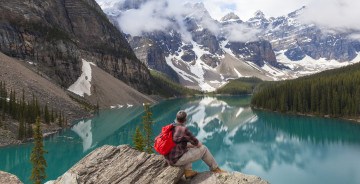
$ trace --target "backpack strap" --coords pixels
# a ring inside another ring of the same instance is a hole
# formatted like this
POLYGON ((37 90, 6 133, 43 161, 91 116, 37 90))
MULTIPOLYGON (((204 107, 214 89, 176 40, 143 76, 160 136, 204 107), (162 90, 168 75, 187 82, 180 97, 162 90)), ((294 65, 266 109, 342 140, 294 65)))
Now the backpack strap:
MULTIPOLYGON (((179 126, 179 125, 175 123, 175 121, 171 124, 173 125, 172 130, 173 131, 175 131, 175 127, 178 126, 179 126)), ((181 142, 177 142, 173 140, 173 141, 175 144, 179 144, 181 142)))

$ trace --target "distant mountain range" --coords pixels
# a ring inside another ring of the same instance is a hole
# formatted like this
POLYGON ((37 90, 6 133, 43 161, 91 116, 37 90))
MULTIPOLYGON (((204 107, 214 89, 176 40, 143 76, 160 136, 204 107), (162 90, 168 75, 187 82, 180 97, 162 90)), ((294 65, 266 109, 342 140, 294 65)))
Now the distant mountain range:
MULTIPOLYGON (((256 12, 254 16, 246 21, 241 20, 235 13, 230 13, 218 21, 212 18, 202 3, 189 3, 185 5, 188 10, 178 15, 169 15, 164 19, 168 23, 166 27, 150 31, 144 31, 140 34, 134 35, 124 32, 133 50, 138 58, 150 68, 162 72, 185 86, 206 91, 212 91, 226 84, 227 79, 254 76, 266 80, 276 80, 289 79, 343 66, 360 61, 360 42, 350 38, 355 30, 351 30, 346 32, 326 31, 314 24, 303 24, 298 20, 306 6, 284 16, 267 18, 261 11, 256 12)), ((124 31, 118 21, 130 10, 140 10, 151 1, 145 0, 126 0, 117 2, 112 0, 112 4, 99 3, 109 18, 120 30, 124 31)))

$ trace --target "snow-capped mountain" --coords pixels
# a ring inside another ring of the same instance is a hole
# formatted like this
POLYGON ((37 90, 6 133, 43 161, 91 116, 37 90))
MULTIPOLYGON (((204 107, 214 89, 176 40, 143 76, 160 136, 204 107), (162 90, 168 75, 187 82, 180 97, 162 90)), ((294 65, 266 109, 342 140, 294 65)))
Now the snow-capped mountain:
POLYGON ((305 7, 300 8, 300 9, 281 17, 267 19, 262 16, 256 16, 248 21, 247 20, 248 25, 261 30, 260 37, 271 42, 272 47, 276 54, 277 61, 292 69, 290 71, 284 70, 284 74, 288 73, 293 75, 293 77, 297 77, 347 65, 355 62, 359 62, 360 42, 350 38, 351 34, 355 34, 353 30, 345 32, 339 32, 319 27, 314 24, 302 24, 300 20, 305 7))
POLYGON ((186 86, 207 91, 212 91, 227 83, 227 79, 254 76, 266 80, 279 80, 293 78, 314 73, 328 69, 343 66, 360 61, 358 54, 360 50, 360 42, 349 38, 350 33, 325 32, 314 24, 309 25, 301 23, 299 19, 304 7, 285 16, 274 18, 267 18, 261 11, 257 11, 253 18, 243 22, 235 13, 230 13, 218 21, 212 18, 202 3, 187 3, 182 7, 172 9, 170 1, 163 0, 159 1, 143 0, 126 0, 110 5, 103 2, 99 4, 112 22, 127 35, 130 44, 139 59, 151 68, 162 72, 186 86), (121 21, 126 21, 125 17, 133 16, 138 14, 151 17, 151 21, 158 23, 158 27, 151 28, 152 22, 139 33, 139 28, 135 31, 121 25, 121 21), (166 11, 171 8, 172 12, 166 11))

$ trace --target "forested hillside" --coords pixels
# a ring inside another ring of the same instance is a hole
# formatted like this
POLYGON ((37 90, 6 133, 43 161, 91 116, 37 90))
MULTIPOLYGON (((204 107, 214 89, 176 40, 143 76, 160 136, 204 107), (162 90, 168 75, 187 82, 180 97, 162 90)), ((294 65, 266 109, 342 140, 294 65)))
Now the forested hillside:
POLYGON ((242 78, 228 80, 230 81, 227 84, 213 92, 209 93, 210 94, 217 94, 236 95, 252 94, 256 93, 262 89, 271 86, 275 85, 279 83, 278 81, 262 81, 261 79, 254 77, 244 77, 242 78))
POLYGON ((358 118, 360 113, 360 64, 355 64, 353 65, 323 72, 318 74, 283 82, 277 85, 262 89, 252 99, 251 104, 256 108, 262 108, 275 111, 300 113, 307 114, 312 114, 324 116, 354 118, 358 118))
POLYGON ((252 94, 254 89, 256 85, 262 82, 262 80, 254 77, 250 77, 252 78, 242 78, 230 80, 226 85, 220 88, 215 91, 216 94, 226 94, 235 95, 252 94))

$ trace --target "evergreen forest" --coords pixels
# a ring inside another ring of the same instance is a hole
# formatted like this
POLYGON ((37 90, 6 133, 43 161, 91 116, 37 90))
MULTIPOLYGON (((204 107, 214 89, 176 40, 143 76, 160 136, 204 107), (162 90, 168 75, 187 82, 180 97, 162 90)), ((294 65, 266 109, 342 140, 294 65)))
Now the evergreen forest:
POLYGON ((355 64, 353 65, 337 69, 330 70, 313 75, 300 78, 293 80, 284 81, 276 85, 264 88, 254 95, 251 101, 252 107, 259 108, 275 111, 306 114, 310 114, 322 116, 352 118, 358 118, 360 113, 360 64, 355 64))
POLYGON ((51 107, 51 111, 47 105, 47 104, 43 107, 40 106, 38 101, 36 97, 32 94, 32 99, 28 101, 25 100, 25 93, 23 89, 22 91, 20 100, 16 98, 16 91, 11 88, 10 92, 7 90, 5 82, 0 81, 0 113, 1 111, 0 120, 0 128, 7 129, 7 123, 5 123, 6 117, 9 116, 13 119, 19 121, 18 132, 18 139, 21 140, 25 138, 29 138, 33 136, 33 132, 32 125, 36 122, 36 118, 40 117, 42 122, 49 124, 52 122, 57 122, 61 127, 67 124, 67 118, 65 118, 63 112, 55 112, 51 107))

